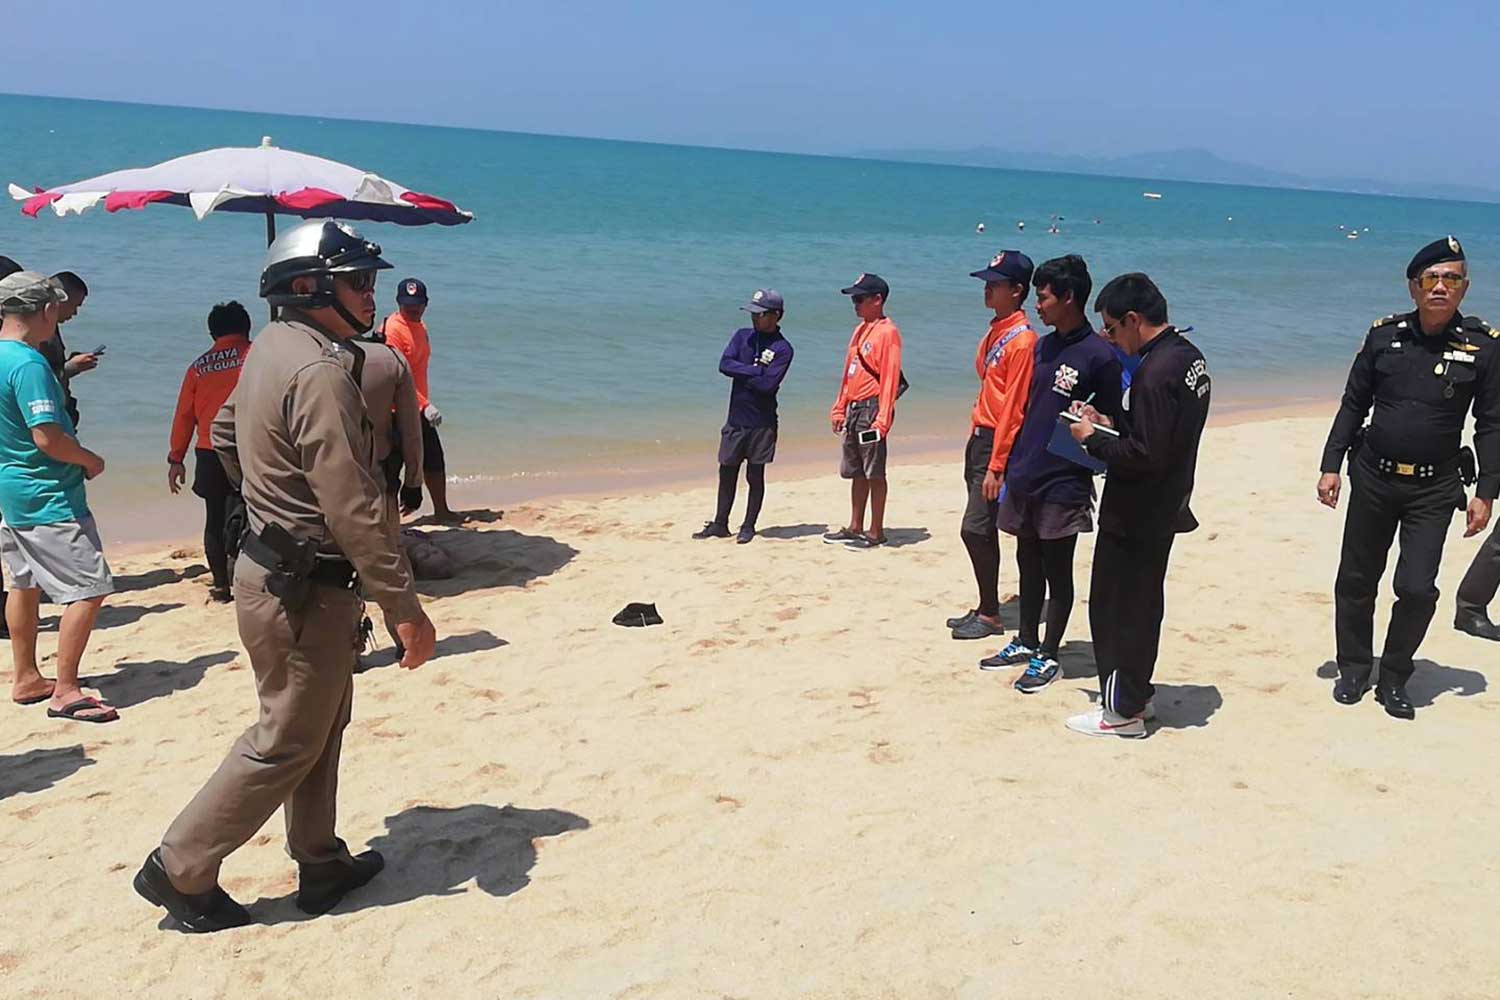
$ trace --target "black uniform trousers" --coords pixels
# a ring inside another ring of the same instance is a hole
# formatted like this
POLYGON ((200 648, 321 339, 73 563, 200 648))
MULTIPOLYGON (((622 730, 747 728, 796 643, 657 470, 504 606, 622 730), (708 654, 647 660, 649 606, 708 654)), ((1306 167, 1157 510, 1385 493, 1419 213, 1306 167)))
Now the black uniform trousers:
POLYGON ((1361 449, 1350 465, 1350 496, 1345 522, 1340 563, 1335 586, 1335 622, 1338 670, 1343 677, 1361 684, 1368 682, 1373 666, 1374 613, 1377 590, 1398 528, 1400 549, 1393 582, 1395 599, 1381 660, 1381 673, 1402 684, 1413 672, 1413 659, 1434 615, 1439 595, 1436 580, 1447 530, 1464 494, 1457 473, 1425 479, 1380 473, 1367 449, 1361 449))
POLYGON ((210 567, 212 581, 215 588, 228 590, 231 584, 225 534, 228 499, 233 489, 217 453, 210 449, 195 449, 195 472, 192 491, 205 501, 206 509, 204 536, 205 555, 210 567))
POLYGON ((1482 545, 1461 582, 1457 594, 1458 610, 1474 613, 1484 613, 1500 589, 1500 520, 1482 545))
POLYGON ((1129 718, 1142 713, 1156 690, 1151 683, 1157 658, 1164 610, 1164 585, 1174 534, 1131 536, 1101 530, 1095 545, 1090 586, 1089 615, 1102 703, 1111 710, 1129 718))

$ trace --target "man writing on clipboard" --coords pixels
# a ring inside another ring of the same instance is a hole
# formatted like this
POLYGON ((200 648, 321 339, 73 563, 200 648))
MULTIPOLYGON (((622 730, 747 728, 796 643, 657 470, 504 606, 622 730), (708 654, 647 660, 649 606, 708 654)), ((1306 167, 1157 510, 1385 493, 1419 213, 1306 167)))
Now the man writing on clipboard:
POLYGON ((1164 580, 1175 534, 1194 530, 1198 525, 1189 507, 1200 440, 1209 408, 1211 384, 1203 354, 1168 322, 1167 303, 1157 286, 1145 274, 1133 273, 1115 278, 1100 291, 1095 305, 1107 340, 1142 360, 1126 397, 1118 429, 1086 403, 1073 405, 1071 434, 1089 454, 1107 464, 1090 588, 1090 621, 1101 691, 1101 707, 1066 720, 1069 729, 1089 735, 1143 738, 1155 688, 1151 685, 1164 610, 1164 580))

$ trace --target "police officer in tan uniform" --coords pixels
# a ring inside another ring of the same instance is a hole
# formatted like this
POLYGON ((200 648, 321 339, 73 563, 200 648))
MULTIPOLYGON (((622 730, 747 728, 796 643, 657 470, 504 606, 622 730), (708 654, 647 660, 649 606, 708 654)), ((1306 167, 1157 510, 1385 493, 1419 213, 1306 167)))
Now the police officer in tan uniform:
POLYGON ((348 892, 370 881, 385 864, 376 851, 353 856, 333 829, 342 732, 350 717, 356 645, 362 614, 361 591, 391 616, 405 651, 401 666, 415 669, 432 655, 436 635, 417 598, 410 572, 387 528, 371 425, 360 389, 365 350, 351 339, 372 328, 376 271, 388 268, 378 248, 341 223, 313 220, 289 230, 271 245, 261 280, 261 295, 284 312, 261 332, 234 393, 213 424, 212 441, 232 481, 240 481, 249 521, 232 585, 240 636, 248 651, 259 694, 259 719, 235 742, 227 758, 174 822, 135 878, 135 890, 195 932, 247 925, 251 915, 219 887, 219 865, 254 834, 279 807, 284 808, 289 853, 299 864, 298 908, 310 913, 326 913, 348 892))

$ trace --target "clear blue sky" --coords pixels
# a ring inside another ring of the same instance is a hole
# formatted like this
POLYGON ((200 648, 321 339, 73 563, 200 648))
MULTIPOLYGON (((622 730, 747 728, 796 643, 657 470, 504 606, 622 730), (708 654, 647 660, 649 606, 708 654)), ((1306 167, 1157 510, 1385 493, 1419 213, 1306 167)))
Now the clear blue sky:
POLYGON ((1492 4, 1459 0, 1422 4, 1343 0, 1220 5, 1154 2, 986 3, 661 0, 654 2, 499 2, 241 3, 238 19, 226 20, 227 5, 169 0, 122 4, 83 0, 68 6, 67 16, 9 30, 0 89, 22 93, 421 122, 522 131, 824 153, 880 148, 1000 148, 1098 156, 1197 146, 1233 159, 1291 172, 1500 186, 1500 16, 1492 4))

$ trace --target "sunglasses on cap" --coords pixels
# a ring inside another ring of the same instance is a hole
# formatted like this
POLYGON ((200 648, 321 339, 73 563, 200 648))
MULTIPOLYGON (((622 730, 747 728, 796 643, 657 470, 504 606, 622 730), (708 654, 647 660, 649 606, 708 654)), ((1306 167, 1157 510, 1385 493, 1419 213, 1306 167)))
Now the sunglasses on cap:
POLYGON ((1421 274, 1418 280, 1419 285, 1423 291, 1431 291, 1440 283, 1450 288, 1456 289, 1466 286, 1469 280, 1467 276, 1451 272, 1430 272, 1421 274))

